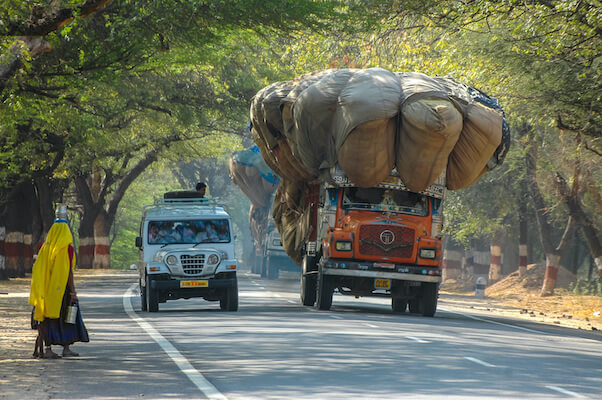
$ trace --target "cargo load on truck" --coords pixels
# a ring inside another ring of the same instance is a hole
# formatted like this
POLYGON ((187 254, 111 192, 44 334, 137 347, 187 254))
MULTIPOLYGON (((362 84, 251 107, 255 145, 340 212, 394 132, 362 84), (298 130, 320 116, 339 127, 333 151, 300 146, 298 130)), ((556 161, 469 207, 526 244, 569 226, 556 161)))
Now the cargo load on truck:
POLYGON ((232 181, 245 193, 251 202, 249 213, 249 226, 253 240, 255 253, 250 261, 252 273, 260 274, 262 278, 274 279, 278 278, 280 270, 291 270, 298 272, 298 268, 287 255, 282 245, 282 240, 280 234, 276 228, 271 213, 274 194, 280 178, 269 168, 260 155, 257 146, 253 146, 247 149, 234 153, 229 162, 229 170, 232 181))
POLYGON ((394 312, 412 311, 429 317, 435 314, 441 273, 443 216, 441 212, 446 190, 457 190, 472 186, 483 174, 503 163, 510 141, 509 128, 497 100, 451 78, 430 76, 413 72, 391 72, 380 68, 328 70, 307 74, 289 81, 275 83, 260 90, 252 100, 250 112, 252 136, 265 162, 281 179, 274 196, 272 214, 286 253, 302 268, 301 299, 304 305, 315 305, 320 309, 330 309, 333 292, 355 296, 390 296, 394 312))
POLYGON ((307 235, 308 226, 303 219, 307 182, 332 182, 332 170, 339 166, 348 178, 359 187, 372 187, 384 181, 394 169, 409 191, 422 192, 433 184, 441 174, 445 174, 445 187, 451 190, 462 189, 474 184, 484 173, 503 163, 510 141, 509 128, 497 100, 451 78, 430 76, 413 72, 392 72, 379 68, 327 70, 304 75, 292 80, 275 83, 259 91, 252 101, 250 113, 252 126, 251 133, 265 161, 282 180, 274 201, 274 216, 290 257, 301 262, 300 236, 307 235))

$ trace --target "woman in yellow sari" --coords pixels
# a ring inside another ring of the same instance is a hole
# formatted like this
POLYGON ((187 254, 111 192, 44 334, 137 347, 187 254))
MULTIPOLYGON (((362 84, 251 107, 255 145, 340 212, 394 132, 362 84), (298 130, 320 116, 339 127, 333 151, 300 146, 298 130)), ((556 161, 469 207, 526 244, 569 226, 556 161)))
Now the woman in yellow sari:
POLYGON ((76 341, 88 342, 89 338, 78 308, 75 324, 68 324, 63 320, 67 306, 77 303, 77 297, 74 285, 72 268, 75 260, 72 235, 65 219, 57 219, 50 229, 45 242, 40 249, 32 270, 32 276, 29 303, 34 306, 33 320, 39 323, 39 332, 45 343, 46 347, 45 352, 39 356, 45 358, 61 358, 51 350, 51 344, 59 344, 63 346, 63 357, 79 355, 68 347, 76 341))

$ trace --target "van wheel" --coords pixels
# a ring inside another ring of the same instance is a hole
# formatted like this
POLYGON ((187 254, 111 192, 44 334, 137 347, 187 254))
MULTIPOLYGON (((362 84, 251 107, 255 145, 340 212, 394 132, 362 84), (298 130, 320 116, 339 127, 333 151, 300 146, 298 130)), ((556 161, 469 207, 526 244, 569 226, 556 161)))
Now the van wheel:
POLYGON ((332 307, 333 289, 329 277, 324 275, 320 273, 317 280, 317 293, 316 308, 320 310, 328 310, 332 307))
POLYGON ((392 300, 392 309, 394 313, 402 313, 406 311, 408 303, 407 300, 401 298, 397 298, 393 297, 392 300))
POLYGON ((140 299, 141 301, 141 311, 147 311, 147 303, 146 292, 146 288, 141 285, 141 281, 139 280, 140 299))
POLYGON ((151 285, 151 283, 153 279, 149 276, 147 274, 146 281, 146 289, 145 287, 146 292, 147 308, 148 312, 157 312, 159 309, 158 300, 156 291, 152 290, 151 285))
POLYGON ((438 284, 429 282, 430 283, 422 283, 422 296, 419 303, 419 312, 424 316, 433 317, 436 311, 438 298, 438 284))
POLYGON ((222 311, 238 311, 238 289, 236 284, 235 286, 226 289, 224 295, 220 300, 220 307, 222 311))

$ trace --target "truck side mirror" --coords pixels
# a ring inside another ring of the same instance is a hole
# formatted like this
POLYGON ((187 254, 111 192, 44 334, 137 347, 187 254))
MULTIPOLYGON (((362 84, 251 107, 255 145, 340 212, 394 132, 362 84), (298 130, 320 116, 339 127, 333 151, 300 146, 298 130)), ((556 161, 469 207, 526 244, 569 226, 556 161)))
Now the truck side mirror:
POLYGON ((142 246, 142 238, 139 236, 137 236, 135 240, 135 245, 137 248, 141 248, 142 246))

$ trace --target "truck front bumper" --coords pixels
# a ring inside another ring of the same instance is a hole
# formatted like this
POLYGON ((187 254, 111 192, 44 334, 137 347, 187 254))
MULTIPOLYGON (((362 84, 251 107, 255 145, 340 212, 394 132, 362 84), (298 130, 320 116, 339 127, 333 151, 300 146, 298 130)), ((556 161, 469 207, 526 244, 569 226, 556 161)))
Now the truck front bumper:
POLYGON ((321 264, 321 272, 325 275, 329 275, 364 278, 376 278, 409 281, 441 283, 442 279, 441 274, 441 269, 437 268, 411 265, 355 261, 330 259, 321 264))

